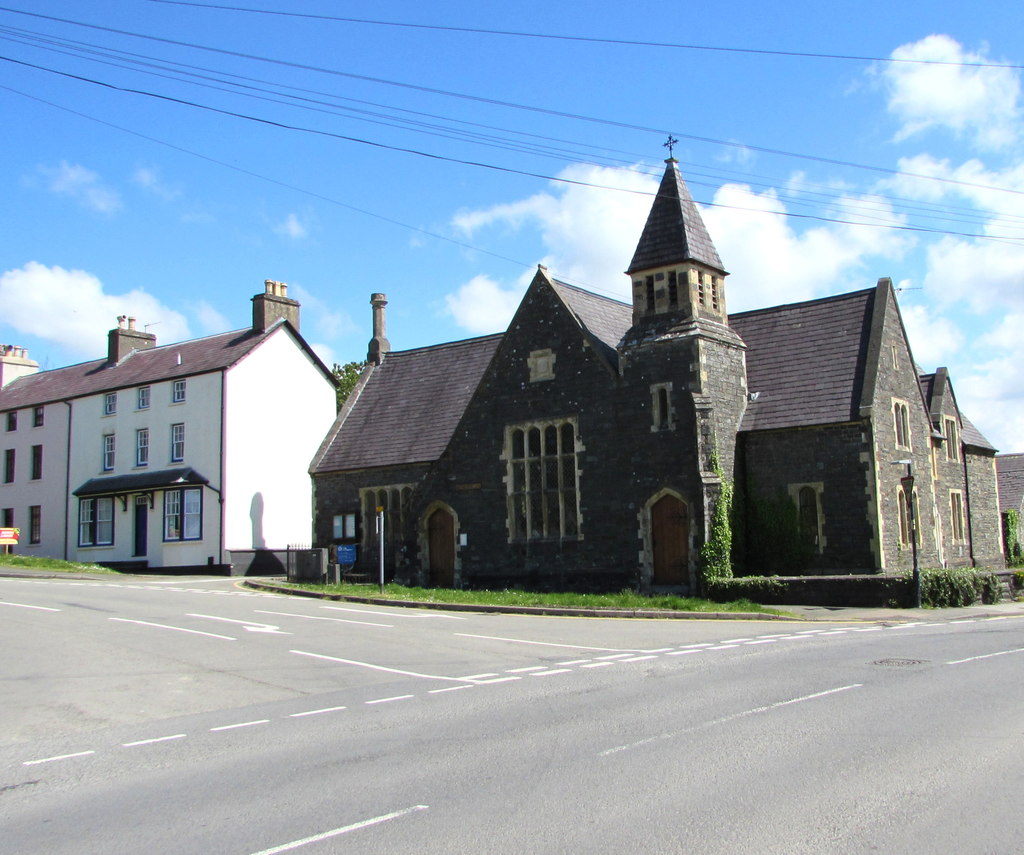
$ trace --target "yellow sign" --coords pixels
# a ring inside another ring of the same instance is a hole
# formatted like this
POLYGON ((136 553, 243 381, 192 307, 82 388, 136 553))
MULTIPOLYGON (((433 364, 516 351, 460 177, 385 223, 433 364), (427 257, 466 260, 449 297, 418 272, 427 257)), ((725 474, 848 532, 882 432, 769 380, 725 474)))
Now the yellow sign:
POLYGON ((19 543, 20 535, 20 529, 16 528, 0 528, 0 545, 16 545, 19 543))

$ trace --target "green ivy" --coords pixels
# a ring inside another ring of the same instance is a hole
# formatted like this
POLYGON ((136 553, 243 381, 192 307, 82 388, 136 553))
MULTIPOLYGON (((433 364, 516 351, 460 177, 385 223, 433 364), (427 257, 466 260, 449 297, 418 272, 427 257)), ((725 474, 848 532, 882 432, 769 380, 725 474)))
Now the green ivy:
MULTIPOLYGON (((938 608, 961 607, 971 606, 980 599, 985 604, 998 602, 1002 595, 1000 578, 994 573, 967 568, 935 568, 921 570, 922 604, 927 607, 938 608)), ((912 578, 912 572, 907 571, 901 576, 909 583, 912 578)))
POLYGON ((1020 539, 1020 516, 1017 510, 1008 510, 1003 517, 1003 528, 1007 565, 1013 567, 1024 566, 1024 551, 1020 539))
POLYGON ((705 595, 708 599, 718 602, 731 602, 738 599, 748 599, 758 603, 779 601, 785 590, 784 584, 777 577, 742 577, 738 578, 710 578, 705 581, 705 595))
POLYGON ((712 511, 708 540, 700 547, 699 558, 702 587, 706 587, 711 579, 730 579, 733 574, 731 558, 732 546, 732 524, 733 486, 725 477, 717 453, 713 451, 711 461, 713 471, 720 477, 720 489, 712 511))
POLYGON ((746 562, 750 571, 765 574, 800 575, 809 565, 813 552, 813 547, 804 542, 800 536, 797 506, 789 495, 780 491, 775 498, 752 496, 747 503, 748 551, 746 562))

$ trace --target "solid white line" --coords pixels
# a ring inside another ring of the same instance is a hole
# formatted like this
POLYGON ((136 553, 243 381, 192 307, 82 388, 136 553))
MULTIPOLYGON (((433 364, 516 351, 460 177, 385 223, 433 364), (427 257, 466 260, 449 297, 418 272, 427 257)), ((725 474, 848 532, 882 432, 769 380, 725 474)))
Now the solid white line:
POLYGON ((446 619, 463 621, 469 618, 454 615, 416 612, 405 613, 403 612, 383 612, 371 610, 334 606, 321 606, 321 608, 326 609, 384 616, 391 618, 434 619, 446 619))
POLYGON ((472 685, 488 685, 519 680, 523 678, 519 676, 513 676, 509 677, 502 677, 491 679, 481 680, 473 683, 472 685))
POLYGON ((733 649, 739 646, 735 644, 723 644, 706 648, 706 650, 712 650, 733 649))
POLYGON ((340 622, 350 624, 380 627, 387 628, 394 628, 394 625, 371 622, 319 616, 308 615, 256 609, 255 613, 294 617, 321 621, 340 622))
POLYGON ((384 672, 427 679, 452 681, 457 682, 472 682, 468 678, 426 674, 381 666, 369 663, 329 656, 327 655, 291 649, 291 653, 329 661, 357 666, 384 672))
POLYGON ((651 649, 646 650, 642 652, 654 654, 664 653, 675 648, 668 647, 667 648, 651 649))
POLYGON ((94 754, 94 749, 85 751, 29 761, 24 761, 22 765, 28 766, 35 765, 67 759, 94 754))
POLYGON ((951 661, 947 662, 948 665, 961 664, 967 662, 976 661, 995 657, 1005 655, 1024 652, 1024 648, 1018 648, 970 657, 964 659, 951 661))
POLYGON ((530 676, 535 677, 543 677, 558 674, 565 673, 569 673, 572 669, 554 669, 550 670, 530 673, 530 676))
POLYGON ((363 703, 369 705, 385 703, 407 699, 411 699, 415 695, 407 694, 408 695, 396 696, 366 701, 363 703))
POLYGON ((304 845, 332 838, 346 833, 386 822, 419 811, 428 809, 428 805, 417 805, 415 806, 338 828, 258 852, 252 855, 273 855, 295 849, 304 845))
POLYGON ((212 728, 209 728, 210 732, 215 732, 224 731, 251 726, 268 723, 269 719, 264 719, 262 720, 257 720, 239 723, 212 728))
POLYGON ((508 669, 506 673, 527 673, 533 671, 539 671, 544 670, 549 666, 532 666, 528 667, 525 667, 513 669, 508 669))
POLYGON ((427 690, 429 694, 443 693, 473 688, 471 685, 458 685, 454 686, 431 690, 427 690))
POLYGON ((0 601, 0 605, 46 611, 53 612, 58 612, 62 610, 54 608, 23 604, 4 601, 0 601))
POLYGON ((665 655, 669 656, 675 656, 691 654, 697 653, 702 651, 698 649, 687 649, 683 650, 678 650, 670 652, 665 655))
POLYGON ((724 640, 719 643, 724 644, 741 643, 750 641, 753 639, 749 638, 739 638, 724 640))
POLYGON ((573 660, 562 662, 556 663, 557 665, 562 666, 572 666, 579 665, 592 661, 588 659, 579 659, 577 660, 573 660))
POLYGON ((185 738, 186 734, 178 734, 132 742, 122 744, 122 747, 132 747, 144 745, 185 738))
POLYGON ((320 714, 348 709, 344 706, 339 706, 337 707, 325 708, 307 711, 291 714, 289 714, 289 717, 301 717, 320 714))
MULTIPOLYGON (((533 645, 575 649, 584 650, 607 651, 621 651, 621 648, 593 647, 581 645, 554 643, 511 638, 462 633, 455 633, 456 636, 489 640, 494 640, 533 645)), ((629 652, 641 652, 638 649, 629 652)))
POLYGON ((875 632, 882 631, 886 627, 869 627, 867 628, 856 628, 849 630, 852 632, 875 632))
POLYGON ((580 667, 584 668, 592 668, 605 667, 610 666, 616 664, 615 662, 607 661, 603 661, 599 662, 594 662, 589 664, 585 664, 580 667))
POLYGON ((635 656, 619 660, 624 663, 629 662, 636 662, 654 659, 659 658, 655 655, 644 655, 640 656, 635 656))
POLYGON ((685 645, 681 645, 681 648, 689 649, 693 649, 704 648, 712 646, 712 643, 693 643, 685 645))
POLYGON ((753 645, 758 645, 772 643, 777 643, 778 639, 776 638, 766 638, 764 639, 760 639, 749 641, 744 644, 748 646, 753 645))
POLYGON ((238 639, 227 636, 211 633, 167 625, 138 620, 134 620, 118 618, 110 618, 108 620, 168 629, 193 634, 233 641, 238 639))
POLYGON ((489 672, 487 673, 483 673, 472 675, 468 675, 463 677, 462 679, 470 681, 474 681, 487 678, 500 676, 497 672, 489 672))

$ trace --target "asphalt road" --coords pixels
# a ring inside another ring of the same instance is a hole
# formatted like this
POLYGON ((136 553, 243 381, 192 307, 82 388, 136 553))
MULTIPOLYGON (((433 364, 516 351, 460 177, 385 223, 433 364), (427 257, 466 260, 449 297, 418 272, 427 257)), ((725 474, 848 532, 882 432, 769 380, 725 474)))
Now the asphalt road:
POLYGON ((1024 853, 1019 805, 1024 779, 1024 618, 1004 617, 898 624, 648 621, 455 614, 320 602, 238 590, 230 580, 85 581, 0 579, 0 853, 497 853, 1024 853))

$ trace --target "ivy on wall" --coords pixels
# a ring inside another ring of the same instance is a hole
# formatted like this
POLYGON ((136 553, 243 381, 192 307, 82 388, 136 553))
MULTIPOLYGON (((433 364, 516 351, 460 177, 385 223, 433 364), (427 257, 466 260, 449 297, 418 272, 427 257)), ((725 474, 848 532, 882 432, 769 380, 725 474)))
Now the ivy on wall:
POLYGON ((1019 512, 1011 509, 1005 512, 1003 516, 1004 536, 1007 564, 1012 567, 1024 566, 1024 548, 1021 543, 1020 537, 1021 533, 1019 512))
POLYGON ((720 477, 720 487, 711 515, 708 540, 700 547, 699 558, 702 588, 706 587, 708 580, 732 578, 733 573, 731 557, 732 547, 732 525, 733 485, 725 477, 716 450, 711 457, 712 470, 720 477))
POLYGON ((749 572, 761 575, 799 575, 809 566, 813 553, 813 547, 800 537, 798 510, 789 494, 781 492, 775 497, 751 496, 746 505, 747 547, 745 559, 749 572))

